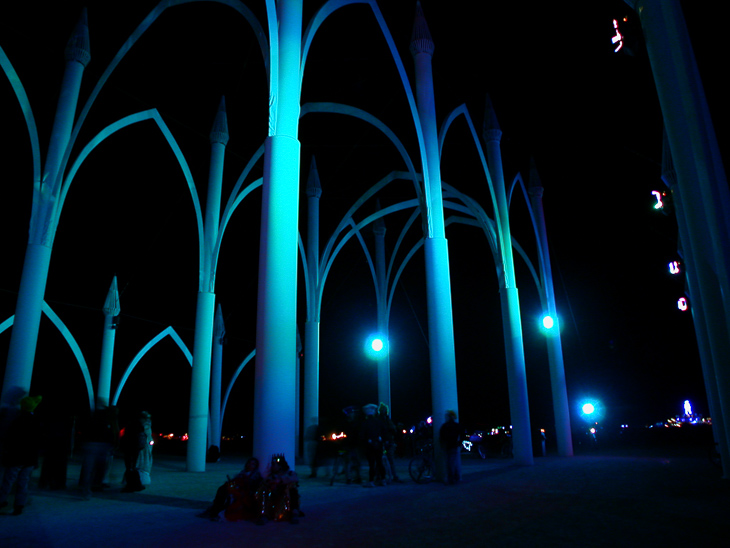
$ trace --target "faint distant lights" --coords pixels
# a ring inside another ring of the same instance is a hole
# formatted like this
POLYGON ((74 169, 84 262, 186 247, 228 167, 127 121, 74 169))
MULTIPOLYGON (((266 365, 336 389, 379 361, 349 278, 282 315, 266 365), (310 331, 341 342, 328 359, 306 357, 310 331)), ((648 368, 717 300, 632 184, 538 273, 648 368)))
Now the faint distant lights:
POLYGON ((689 305, 687 299, 684 297, 680 297, 677 302, 677 309, 683 312, 687 311, 689 309, 689 305))
POLYGON ((677 261, 671 261, 668 265, 669 272, 673 275, 677 275, 681 273, 680 263, 677 261))

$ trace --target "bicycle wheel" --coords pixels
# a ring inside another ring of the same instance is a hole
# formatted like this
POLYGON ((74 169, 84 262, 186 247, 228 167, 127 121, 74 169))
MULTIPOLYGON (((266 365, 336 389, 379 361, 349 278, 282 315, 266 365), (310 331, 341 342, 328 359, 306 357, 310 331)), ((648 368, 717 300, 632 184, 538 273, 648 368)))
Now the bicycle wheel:
POLYGON ((411 459, 409 466, 409 474, 415 482, 421 484, 428 483, 433 479, 434 473, 434 466, 432 460, 424 456, 418 456, 411 459))

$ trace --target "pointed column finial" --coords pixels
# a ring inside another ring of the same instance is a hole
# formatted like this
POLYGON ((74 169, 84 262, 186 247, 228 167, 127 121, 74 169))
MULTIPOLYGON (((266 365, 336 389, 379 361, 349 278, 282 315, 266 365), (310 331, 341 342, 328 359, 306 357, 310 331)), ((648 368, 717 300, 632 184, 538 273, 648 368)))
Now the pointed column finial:
POLYGON ((222 304, 218 303, 216 309, 214 319, 214 340, 218 342, 219 344, 223 344, 225 337, 226 333, 223 315, 221 305, 222 304))
POLYGON ((500 141, 502 134, 494 108, 490 97, 487 93, 486 99, 483 128, 483 136, 486 142, 493 141, 500 141))
POLYGON ((414 55, 421 53, 433 54, 435 46, 428 27, 420 2, 417 2, 415 19, 412 34, 410 46, 410 50, 413 56, 414 55))
POLYGON ((224 145, 227 145, 229 138, 226 109, 225 98, 223 95, 220 102, 218 110, 209 137, 211 144, 216 143, 220 143, 224 145))
POLYGON ((117 280, 116 274, 113 278, 112 283, 109 290, 103 307, 103 311, 105 315, 118 316, 120 312, 120 304, 117 280))
POLYGON ((535 162, 534 157, 531 156, 529 164, 528 187, 528 194, 531 196, 542 197, 544 190, 535 162))
POLYGON ((91 59, 90 50, 90 44, 88 27, 87 10, 83 8, 81 16, 67 44, 64 52, 66 61, 75 61, 86 67, 91 59))
POLYGON ((315 157, 313 156, 310 164, 310 168, 306 188, 306 192, 308 197, 320 198, 322 193, 319 175, 316 165, 315 157))

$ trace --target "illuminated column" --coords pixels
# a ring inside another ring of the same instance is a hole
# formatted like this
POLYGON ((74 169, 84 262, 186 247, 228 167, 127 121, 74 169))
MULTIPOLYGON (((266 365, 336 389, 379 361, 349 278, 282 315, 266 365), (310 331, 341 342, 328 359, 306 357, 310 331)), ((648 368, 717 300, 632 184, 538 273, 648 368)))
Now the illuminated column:
POLYGON ((265 467, 274 453, 284 453, 292 462, 295 449, 296 302, 298 258, 297 254, 300 156, 300 144, 297 138, 300 107, 299 100, 302 27, 302 0, 282 0, 277 3, 278 29, 278 59, 274 59, 277 77, 270 101, 270 134, 265 143, 265 154, 261 218, 255 373, 253 454, 265 467))
POLYGON ((486 143, 488 162, 493 183, 497 208, 496 213, 500 247, 500 255, 502 263, 499 276, 507 371, 514 458, 519 465, 533 465, 532 440, 530 426, 529 405, 518 291, 516 284, 509 221, 509 208, 507 200, 501 158, 500 142, 502 133, 490 101, 488 99, 486 109, 483 135, 486 143))
POLYGON ((726 444, 730 437, 730 368, 727 359, 730 342, 730 267, 727 251, 730 247, 730 192, 707 103, 679 1, 675 0, 638 0, 628 2, 639 15, 655 82, 676 175, 676 191, 681 200, 687 239, 684 243, 690 251, 691 262, 688 261, 688 272, 691 268, 698 279, 692 297, 700 297, 714 366, 712 370, 717 388, 718 405, 725 427, 725 446, 720 453, 726 457, 730 452, 726 444))
POLYGON ((542 198, 544 190, 541 183, 533 162, 530 171, 528 191, 535 219, 538 238, 538 248, 540 252, 540 269, 547 307, 547 314, 554 320, 554 327, 546 331, 555 425, 555 431, 559 456, 573 456, 570 417, 560 332, 560 323, 556 307, 550 257, 542 198))
POLYGON ((74 119, 83 72, 90 59, 89 37, 85 9, 65 49, 66 64, 44 168, 41 181, 34 181, 33 206, 30 223, 29 240, 24 261, 10 342, 0 403, 6 406, 12 394, 19 389, 27 393, 30 389, 42 309, 53 242, 57 225, 56 207, 63 178, 63 157, 67 150, 74 119))
POLYGON ((308 312, 305 327, 304 393, 303 411, 305 428, 319 423, 319 358, 320 330, 319 297, 320 293, 319 266, 320 255, 319 248, 319 221, 321 186, 315 160, 313 156, 311 163, 306 189, 308 210, 307 227, 307 246, 306 251, 309 283, 307 301, 308 312))
MULTIPOLYGON (((435 437, 445 420, 445 412, 452 409, 458 413, 458 401, 448 251, 448 244, 446 239, 440 173, 440 160, 438 146, 432 71, 432 59, 434 45, 419 2, 417 8, 410 49, 414 58, 417 105, 425 145, 424 178, 428 224, 424 248, 426 272, 430 366, 434 430, 435 437)), ((445 479, 445 462, 441 451, 435 451, 436 461, 436 477, 440 480, 445 479)))
POLYGON ((221 448, 221 402, 222 380, 222 354, 224 341, 226 332, 223 318, 221 305, 217 304, 214 322, 212 353, 211 378, 210 405, 210 431, 208 439, 208 444, 209 448, 213 446, 221 448))
POLYGON ((197 300, 190 400, 187 454, 187 470, 191 472, 204 472, 208 437, 210 381, 211 375, 211 358, 215 309, 215 273, 213 264, 214 250, 218 235, 222 181, 226 145, 229 138, 224 99, 222 100, 210 135, 211 151, 204 229, 203 267, 199 277, 199 290, 197 300))
POLYGON ((100 366, 96 399, 96 407, 109 407, 111 381, 112 373, 116 327, 114 319, 120 312, 120 306, 119 295, 116 276, 114 276, 103 308, 104 318, 104 325, 100 366))
POLYGON ((390 374, 390 350, 388 330, 387 297, 387 281, 385 269, 385 245, 384 241, 386 230, 384 221, 382 217, 375 221, 373 231, 375 238, 375 263, 377 290, 377 323, 378 335, 384 338, 385 350, 383 357, 377 358, 378 401, 385 403, 388 407, 392 417, 390 374))
MULTIPOLYGON (((715 315, 722 312, 721 308, 706 302, 708 297, 701 284, 696 269, 690 266, 684 269, 691 302, 690 310, 693 318, 712 424, 713 435, 718 444, 723 466, 723 477, 730 478, 730 452, 728 448, 726 419, 722 409, 717 379, 715 363, 730 363, 730 345, 722 344, 725 331, 724 319, 715 315)), ((697 263, 693 255, 692 246, 686 243, 689 239, 689 231, 683 201, 677 184, 675 172, 665 135, 663 153, 662 179, 671 190, 677 222, 679 241, 679 246, 683 251, 683 260, 686 265, 693 265, 697 263)))

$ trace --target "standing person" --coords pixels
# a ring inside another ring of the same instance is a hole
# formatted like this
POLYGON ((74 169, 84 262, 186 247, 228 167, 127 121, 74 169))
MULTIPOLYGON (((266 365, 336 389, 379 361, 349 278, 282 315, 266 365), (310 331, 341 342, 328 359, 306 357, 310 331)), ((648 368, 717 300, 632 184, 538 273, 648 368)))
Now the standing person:
POLYGON ((439 431, 439 441, 446 458, 447 474, 447 484, 455 484, 459 482, 461 478, 461 467, 460 458, 461 434, 458 422, 456 422, 457 416, 456 412, 452 410, 448 410, 445 415, 445 421, 439 431))
POLYGON ((369 464, 369 482, 363 485, 366 487, 374 487, 376 483, 379 485, 384 485, 384 469, 382 459, 383 445, 382 447, 383 435, 383 431, 382 422, 375 415, 378 408, 374 403, 363 406, 364 420, 361 425, 360 434, 360 445, 363 453, 367 459, 369 464))
POLYGON ((124 455, 125 467, 125 474, 124 479, 126 484, 121 491, 126 493, 140 491, 145 489, 141 482, 137 464, 140 453, 144 448, 146 444, 146 437, 142 421, 142 416, 138 413, 125 427, 121 442, 121 448, 124 455))
POLYGON ((342 447, 346 452, 346 480, 347 484, 356 483, 358 484, 362 483, 360 471, 361 467, 361 463, 359 451, 359 436, 361 421, 358 413, 359 409, 354 406, 349 406, 343 409, 346 419, 340 430, 345 434, 342 447))
POLYGON ((142 411, 140 415, 140 420, 144 437, 144 445, 140 451, 137 461, 136 466, 140 476, 140 481, 142 485, 149 485, 151 482, 151 469, 153 460, 152 453, 154 443, 151 426, 151 414, 146 411, 142 411))
POLYGON ((116 410, 109 408, 100 408, 95 411, 86 425, 82 428, 82 442, 83 458, 79 481, 82 494, 85 499, 90 498, 92 491, 102 491, 104 487, 103 483, 111 456, 118 439, 118 428, 115 417, 116 410))
POLYGON ((13 515, 20 515, 23 511, 27 501, 27 488, 33 470, 37 467, 42 446, 43 435, 40 422, 34 415, 34 411, 42 399, 42 396, 28 397, 20 399, 20 411, 9 426, 5 436, 2 460, 2 464, 5 469, 0 489, 0 508, 8 505, 7 499, 13 485, 16 484, 16 490, 13 515))
POLYGON ((383 457, 390 470, 390 479, 396 483, 402 483, 397 474, 394 460, 396 449, 396 427, 389 415, 389 408, 385 403, 381 402, 378 409, 378 416, 383 426, 383 457))

